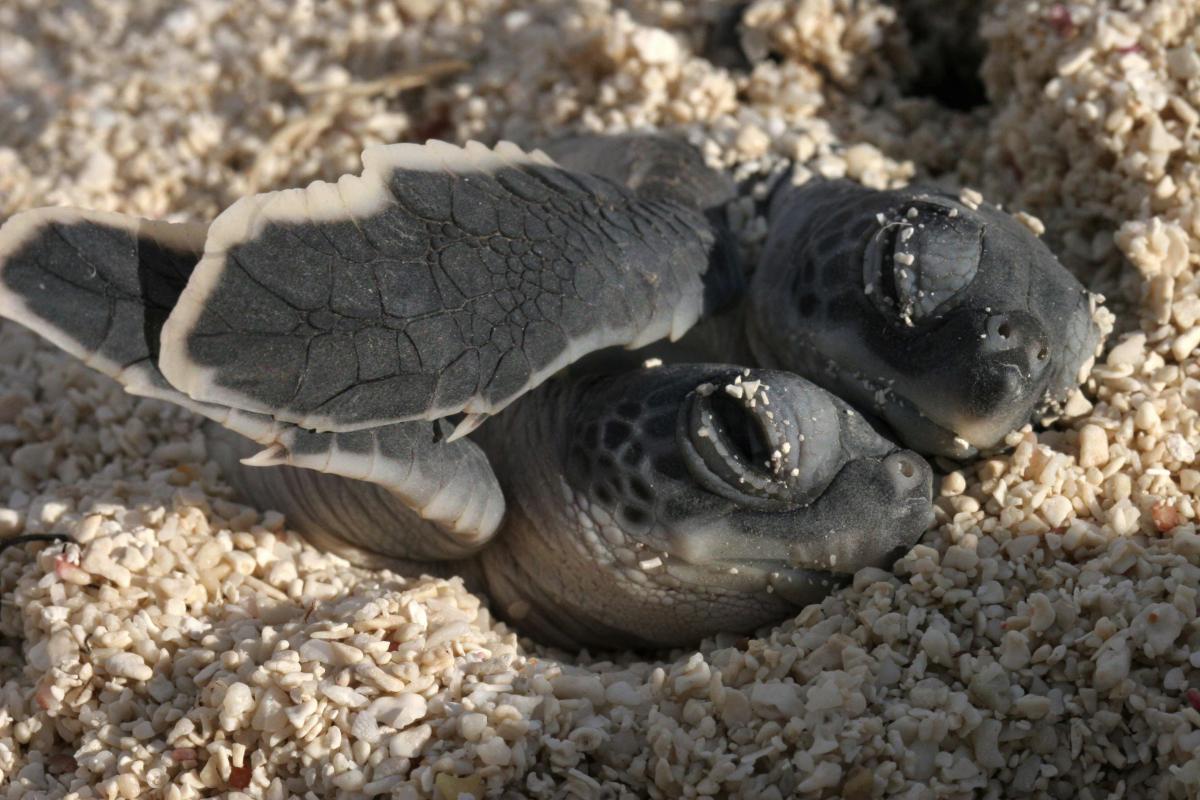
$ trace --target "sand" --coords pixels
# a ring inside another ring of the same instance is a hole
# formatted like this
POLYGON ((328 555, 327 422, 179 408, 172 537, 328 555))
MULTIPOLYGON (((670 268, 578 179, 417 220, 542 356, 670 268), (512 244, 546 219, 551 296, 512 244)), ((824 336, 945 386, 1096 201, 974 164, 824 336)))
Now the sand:
MULTIPOLYGON (((301 543, 278 512, 241 506, 207 458, 194 416, 131 396, 11 323, 0 325, 0 534, 69 533, 76 543, 9 547, 0 558, 0 794, 6 797, 693 797, 933 797, 1186 798, 1200 796, 1200 535, 1196 533, 1200 318, 1200 4, 1194 0, 998 0, 988 4, 975 41, 937 3, 908 3, 905 15, 876 0, 757 0, 747 9, 743 64, 708 39, 721 3, 585 0, 517 5, 489 0, 367 2, 87 2, 46 8, 42 0, 8 0, 0 6, 0 218, 30 206, 68 203, 174 219, 208 219, 241 194, 355 172, 363 145, 404 139, 508 137, 529 145, 554 132, 659 127, 685 133, 712 162, 752 176, 798 161, 801 174, 841 175, 878 187, 920 178, 975 192, 1018 213, 1115 312, 1115 330, 1064 420, 1010 436, 1010 451, 951 472, 938 491, 938 525, 890 573, 866 569, 845 589, 759 637, 724 637, 658 659, 549 653, 509 632, 456 580, 409 579, 359 569, 301 543), (984 57, 987 104, 959 111, 913 94, 939 49, 908 34, 922 26, 984 57)), ((750 257, 765 229, 748 199, 733 216, 750 257)))

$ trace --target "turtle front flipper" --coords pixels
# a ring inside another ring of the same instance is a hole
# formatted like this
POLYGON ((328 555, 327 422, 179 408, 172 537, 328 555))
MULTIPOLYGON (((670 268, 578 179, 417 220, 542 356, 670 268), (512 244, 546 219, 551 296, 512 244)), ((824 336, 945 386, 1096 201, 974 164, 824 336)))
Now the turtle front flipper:
POLYGON ((448 440, 454 428, 447 420, 415 421, 352 432, 320 433, 285 424, 272 445, 246 460, 248 467, 286 465, 382 486, 423 519, 437 524, 449 538, 441 548, 423 542, 421 550, 436 558, 457 558, 479 549, 496 531, 504 515, 505 501, 492 468, 479 446, 467 439, 448 440))
POLYGON ((481 548, 495 535, 505 514, 505 501, 488 460, 470 439, 444 443, 450 428, 445 423, 417 421, 346 434, 316 433, 286 425, 277 443, 265 448, 220 426, 208 425, 205 430, 210 453, 239 493, 257 504, 286 513, 289 524, 318 546, 336 552, 361 565, 413 570, 412 562, 421 562, 419 570, 430 571, 430 562, 466 558, 481 548))
MULTIPOLYGON (((193 399, 173 387, 159 371, 157 361, 162 325, 175 306, 199 259, 205 232, 204 226, 155 222, 117 214, 50 207, 16 215, 0 229, 0 314, 28 327, 97 370, 121 382, 130 393, 171 401, 202 415, 255 442, 260 464, 290 464, 372 482, 437 527, 440 535, 417 541, 425 528, 363 531, 385 555, 401 558, 455 557, 480 547, 495 532, 504 513, 504 499, 488 460, 470 441, 447 442, 451 426, 445 421, 418 421, 350 434, 317 434, 264 415, 193 399)), ((249 500, 272 500, 249 493, 249 500)))
POLYGON ((193 398, 260 413, 313 430, 348 431, 456 414, 491 415, 583 354, 613 345, 636 347, 661 338, 681 336, 704 311, 705 285, 713 272, 724 268, 709 221, 695 208, 645 198, 602 178, 564 170, 540 152, 526 153, 505 142, 491 150, 475 142, 461 147, 434 142, 370 147, 363 153, 364 174, 243 199, 222 213, 210 228, 203 257, 163 330, 160 366, 170 382, 193 398))
POLYGON ((220 422, 243 435, 265 443, 271 441, 277 426, 269 417, 196 401, 172 387, 157 367, 161 329, 200 258, 207 227, 198 224, 158 222, 114 213, 56 207, 37 209, 15 215, 0 228, 0 316, 19 322, 101 373, 117 380, 132 394, 166 400, 220 422))
POLYGON ((683 139, 665 134, 632 133, 628 134, 575 134, 551 141, 542 148, 565 168, 606 178, 629 188, 643 198, 660 200, 705 209, 716 209, 736 198, 737 185, 729 175, 706 164, 700 151, 683 139))
MULTIPOLYGON (((559 164, 570 170, 606 178, 630 189, 643 199, 694 208, 703 212, 716 236, 715 257, 722 268, 708 271, 705 283, 705 314, 687 339, 712 319, 714 313, 728 309, 741 299, 745 289, 745 276, 741 266, 738 246, 728 224, 725 206, 737 196, 737 185, 726 172, 707 166, 701 151, 682 138, 665 134, 629 133, 625 134, 574 134, 550 141, 543 147, 559 164)), ((723 337, 730 328, 721 325, 723 337)))

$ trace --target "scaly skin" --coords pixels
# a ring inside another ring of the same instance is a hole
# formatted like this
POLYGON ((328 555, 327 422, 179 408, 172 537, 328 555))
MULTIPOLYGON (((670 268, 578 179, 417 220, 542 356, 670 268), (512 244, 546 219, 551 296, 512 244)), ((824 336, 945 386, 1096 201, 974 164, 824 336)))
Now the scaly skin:
POLYGON ((705 310, 724 264, 716 234, 698 209, 640 195, 607 179, 566 171, 543 157, 440 144, 373 147, 364 154, 364 175, 243 199, 222 213, 209 228, 204 254, 162 328, 160 368, 171 384, 194 399, 259 413, 314 431, 351 432, 399 422, 440 419, 459 413, 491 415, 585 353, 606 346, 635 346, 683 334, 705 310))
POLYGON ((1095 352, 1100 333, 1092 318, 1095 300, 1057 261, 1043 243, 1013 217, 983 203, 975 210, 945 193, 917 188, 880 192, 839 180, 778 189, 771 203, 769 238, 750 286, 745 317, 747 340, 757 363, 800 373, 887 423, 903 443, 924 454, 964 458, 1001 444, 1005 435, 1063 401, 1081 380, 1080 371, 1095 352))
MULTIPOLYGON (((182 404, 236 433, 209 432, 214 455, 245 496, 288 512, 294 524, 323 545, 406 568, 468 573, 522 629, 563 645, 682 645, 718 631, 748 631, 818 598, 859 566, 886 565, 930 524, 930 469, 920 458, 885 441, 845 403, 791 373, 697 364, 540 382, 592 348, 675 337, 738 290, 737 272, 713 206, 729 187, 679 146, 654 139, 614 159, 621 183, 576 173, 511 148, 402 147, 372 151, 364 176, 242 201, 206 228, 152 224, 117 215, 59 210, 25 214, 0 230, 0 309, 137 391, 182 404), (471 438, 458 438, 489 413, 499 413, 471 438), (266 448, 256 455, 241 434, 266 448)), ((795 344, 813 344, 792 326, 814 309, 789 280, 821 270, 831 289, 823 319, 841 325, 832 339, 848 358, 878 344, 852 325, 869 309, 845 311, 856 285, 842 274, 852 244, 815 239, 809 212, 824 205, 805 201, 784 209, 760 276, 784 276, 766 311, 752 303, 730 317, 742 320, 742 348, 783 360, 795 344)), ((853 199, 830 220, 835 230, 860 217, 865 201, 853 199)), ((906 324, 925 310, 891 281, 906 324)), ((952 401, 971 400, 974 386, 953 386, 952 401)), ((859 258, 860 283, 873 280, 859 258)))
POLYGON ((565 647, 679 647, 720 632, 749 632, 816 601, 862 566, 889 566, 931 523, 931 471, 919 457, 882 439, 844 403, 791 374, 723 366, 683 365, 598 377, 556 380, 521 399, 474 434, 496 467, 510 504, 501 531, 473 557, 450 561, 421 549, 438 541, 438 532, 378 485, 292 467, 248 467, 239 462, 256 448, 217 425, 207 428, 211 451, 227 477, 243 494, 281 510, 307 537, 363 565, 387 566, 407 574, 457 574, 491 598, 494 611, 540 641, 565 647), (755 404, 732 398, 724 387, 756 383, 755 404))
POLYGON ((847 405, 793 374, 707 365, 679 365, 548 384, 478 432, 513 503, 503 531, 479 556, 487 589, 499 613, 540 639, 563 645, 649 646, 684 645, 721 631, 749 631, 819 599, 860 566, 889 566, 931 522, 931 473, 924 460, 883 440, 847 405), (726 388, 757 384, 753 399, 732 397, 726 388))
MULTIPOLYGON (((655 351, 679 357, 754 364, 791 371, 811 379, 887 425, 902 442, 920 453, 964 459, 1002 443, 1004 435, 1063 403, 1081 381, 1081 371, 1095 352, 1100 333, 1092 318, 1096 300, 1060 264, 1040 240, 1013 217, 986 203, 974 208, 941 191, 916 187, 880 192, 846 181, 813 180, 797 188, 784 179, 774 188, 768 210, 769 235, 743 304, 705 316, 677 348, 655 351)), ((555 151, 562 163, 695 205, 717 220, 720 182, 689 145, 663 136, 630 135, 599 140, 592 136, 557 143, 555 151)))

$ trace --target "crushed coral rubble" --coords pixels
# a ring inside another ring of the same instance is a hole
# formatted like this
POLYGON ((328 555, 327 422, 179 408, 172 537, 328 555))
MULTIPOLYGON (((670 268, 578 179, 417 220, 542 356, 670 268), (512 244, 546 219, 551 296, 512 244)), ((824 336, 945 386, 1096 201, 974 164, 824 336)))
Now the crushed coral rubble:
MULTIPOLYGON (((9 0, 0 9, 0 217, 37 204, 68 204, 204 220, 243 193, 352 172, 364 144, 405 139, 536 139, 566 129, 620 130, 653 125, 686 133, 713 162, 749 177, 799 162, 798 176, 846 177, 877 187, 930 177, 956 190, 969 186, 1023 217, 1117 313, 1111 349, 1098 359, 1069 421, 1010 437, 1011 451, 952 472, 939 490, 937 527, 889 573, 866 569, 846 588, 758 639, 720 639, 662 660, 566 658, 515 638, 457 580, 409 579, 353 568, 298 541, 278 513, 239 506, 206 456, 194 417, 130 395, 11 324, 0 327, 0 534, 67 532, 78 544, 13 547, 0 554, 0 797, 136 798, 385 796, 782 797, 1192 798, 1200 794, 1200 536, 1196 535, 1200 385, 1200 1, 995 0, 979 22, 988 105, 956 112, 900 90, 915 68, 903 18, 882 0, 754 0, 744 15, 745 69, 716 67, 704 56, 707 37, 730 3, 432 0, 228 3, 217 0, 81 3, 50 12, 37 0, 9 0)), ((742 200, 732 218, 751 256, 766 229, 752 197, 742 200)))

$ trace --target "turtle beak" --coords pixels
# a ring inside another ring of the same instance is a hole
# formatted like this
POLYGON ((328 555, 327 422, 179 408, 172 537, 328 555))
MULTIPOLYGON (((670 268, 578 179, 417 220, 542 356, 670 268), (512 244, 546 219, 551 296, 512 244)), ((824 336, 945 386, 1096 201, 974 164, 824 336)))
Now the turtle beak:
POLYGON ((932 524, 932 470, 920 456, 909 450, 893 450, 890 454, 856 459, 846 464, 816 501, 794 512, 748 511, 716 519, 686 520, 668 534, 672 556, 667 569, 681 579, 699 580, 698 570, 707 572, 706 582, 716 582, 732 590, 747 590, 764 584, 789 603, 800 606, 819 600, 836 582, 869 565, 888 569, 932 524))
MULTIPOLYGON (((861 568, 871 566, 887 569, 916 542, 934 521, 931 499, 933 469, 913 451, 899 450, 882 459, 860 459, 847 464, 823 495, 810 508, 801 526, 769 525, 773 538, 780 538, 787 547, 787 564, 794 570, 825 572, 848 577, 861 568), (856 513, 846 514, 851 507, 856 513)), ((778 579, 772 585, 778 594, 800 604, 810 602, 806 584, 778 579)))

